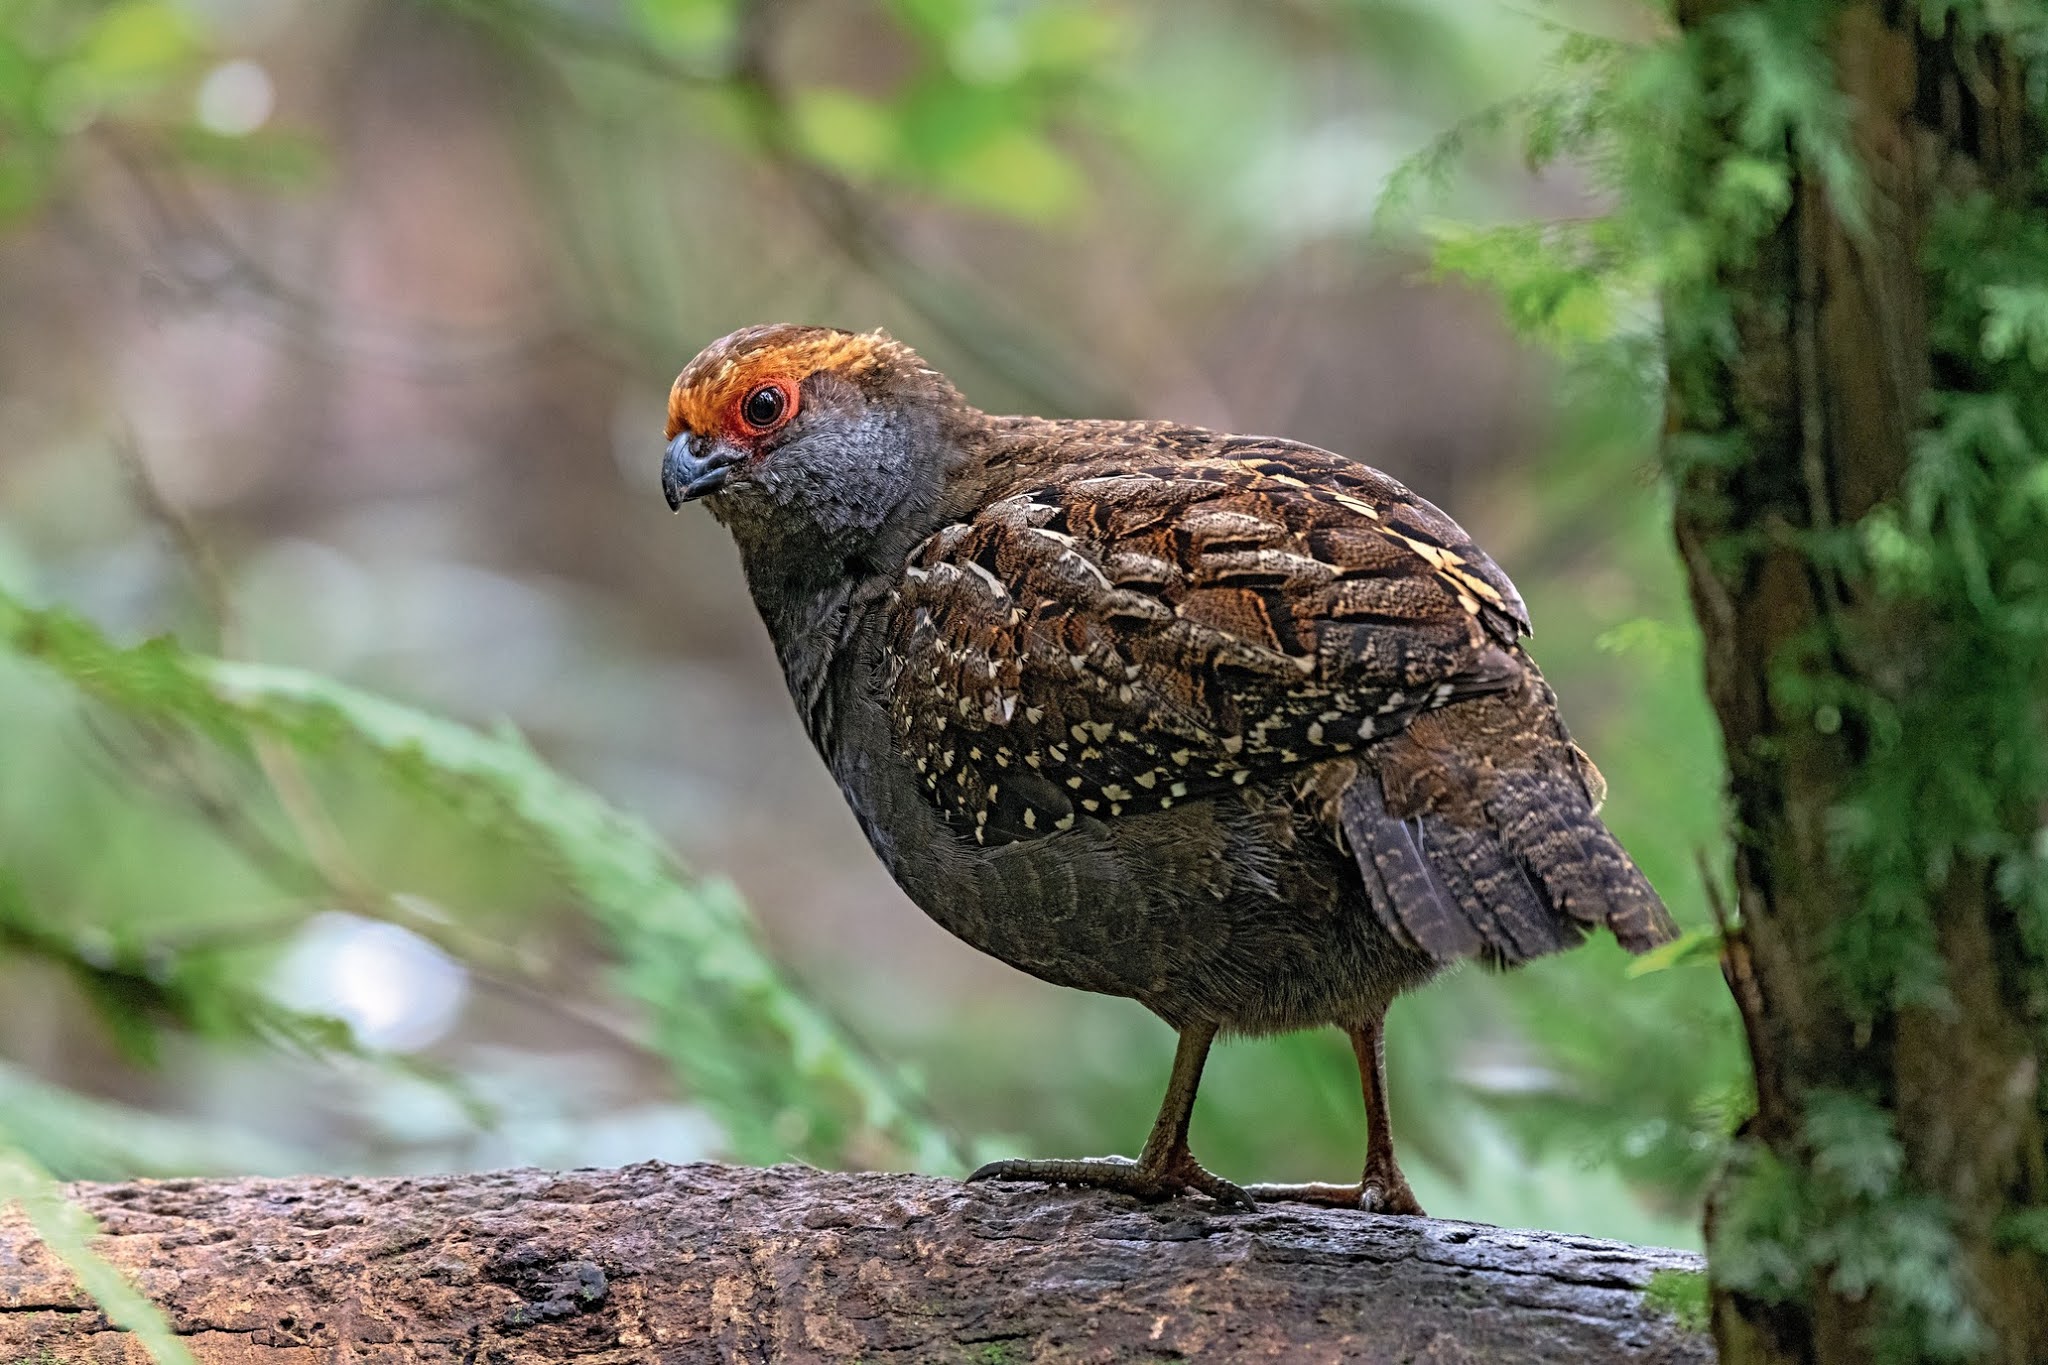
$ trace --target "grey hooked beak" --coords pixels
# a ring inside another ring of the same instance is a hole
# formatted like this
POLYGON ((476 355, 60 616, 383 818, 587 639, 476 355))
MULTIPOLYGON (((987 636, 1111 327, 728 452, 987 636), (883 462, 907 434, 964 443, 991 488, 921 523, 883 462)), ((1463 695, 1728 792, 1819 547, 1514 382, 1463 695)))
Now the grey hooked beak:
POLYGON ((679 510, 682 504, 715 493, 726 484, 732 469, 744 459, 742 452, 723 442, 709 443, 691 432, 681 432, 669 443, 662 467, 662 487, 671 510, 679 510))

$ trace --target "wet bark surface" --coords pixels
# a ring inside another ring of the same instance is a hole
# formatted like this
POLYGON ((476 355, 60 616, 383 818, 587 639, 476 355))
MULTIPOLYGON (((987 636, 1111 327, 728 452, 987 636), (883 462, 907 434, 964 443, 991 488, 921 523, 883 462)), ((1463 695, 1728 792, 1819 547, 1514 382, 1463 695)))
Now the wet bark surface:
MULTIPOLYGON (((651 1163, 618 1171, 520 1171, 435 1179, 300 1178, 81 1185, 72 1192, 102 1223, 101 1252, 139 1279, 204 1365, 251 1362, 482 1362, 907 1361, 1336 1360, 1451 1365, 1460 1362, 1708 1362, 1712 1343, 1642 1299, 1656 1270, 1698 1270, 1697 1256, 1583 1237, 1305 1208, 1225 1214, 1198 1200, 1150 1208, 1121 1197, 1032 1186, 970 1186, 926 1177, 651 1163)), ((112 1328, 16 1213, 0 1213, 0 1362, 144 1362, 139 1343, 112 1328)))

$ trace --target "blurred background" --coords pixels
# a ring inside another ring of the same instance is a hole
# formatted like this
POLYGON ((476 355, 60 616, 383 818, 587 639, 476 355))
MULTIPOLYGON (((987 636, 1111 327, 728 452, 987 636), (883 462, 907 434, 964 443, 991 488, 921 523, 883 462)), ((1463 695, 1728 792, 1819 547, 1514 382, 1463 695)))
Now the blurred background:
MULTIPOLYGON (((714 1158, 945 1170, 992 1156, 1135 1151, 1163 1088, 1172 1035, 1136 1005, 1047 987, 976 954, 923 919, 879 869, 799 729, 725 537, 699 508, 671 517, 657 482, 667 383, 697 349, 736 326, 774 319, 889 328, 990 410, 1161 417, 1313 441, 1385 468, 1458 517, 1518 581, 1538 623, 1533 648, 1613 788, 1606 815, 1689 928, 1711 919, 1697 859, 1721 840, 1718 754, 1653 454, 1660 404, 1645 311, 1586 324, 1639 345, 1537 353, 1516 341, 1494 293, 1429 270, 1430 252, 1481 225, 1597 214, 1599 195, 1567 172, 1535 176, 1490 135, 1564 45, 1655 35, 1655 5, 1451 0, 0 0, 0 602, 0 915, 0 1139, 61 1175, 436 1170, 714 1158), (210 700, 167 702, 138 659, 208 681, 210 700), (364 692, 410 707, 393 740, 364 692), (236 675, 208 655, 279 666, 236 675)), ((1712 958, 1632 964, 1607 941, 1506 978, 1468 969, 1395 1006, 1389 1046, 1396 1134, 1431 1213, 1694 1246, 1700 1189, 1747 1095, 1738 1033, 1712 958)), ((1195 1112, 1196 1152, 1231 1179, 1351 1179, 1363 1151, 1355 1071, 1336 1031, 1221 1048, 1195 1112)))

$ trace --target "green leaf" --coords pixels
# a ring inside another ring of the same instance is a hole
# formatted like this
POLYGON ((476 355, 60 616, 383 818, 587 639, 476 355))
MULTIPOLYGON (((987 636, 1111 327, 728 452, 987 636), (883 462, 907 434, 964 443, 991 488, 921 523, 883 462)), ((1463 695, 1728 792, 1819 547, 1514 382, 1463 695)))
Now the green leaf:
POLYGON ((1085 200, 1085 182, 1079 170, 1045 138, 1022 129, 1003 131, 953 160, 939 177, 940 185, 961 202, 1030 220, 1048 223, 1071 216, 1085 200))
POLYGON ((166 0, 129 0, 106 9, 93 24, 77 60, 97 86, 125 88, 158 77, 185 62, 197 49, 199 32, 185 9, 166 0))
POLYGON ((641 31, 655 49, 687 56, 701 56, 721 50, 732 39, 737 22, 734 0, 632 0, 632 13, 641 31))
POLYGON ((980 9, 975 0, 890 0, 890 7, 905 26, 913 32, 928 38, 943 41, 952 37, 976 19, 980 9))
POLYGON ((1665 1313, 1676 1319, 1683 1328, 1702 1333, 1708 1329, 1710 1319, 1707 1276, 1702 1272, 1664 1269, 1654 1272, 1643 1294, 1643 1301, 1646 1306, 1665 1313))
POLYGON ((134 718, 179 723, 234 749, 265 733, 315 757, 343 745, 372 757, 402 784, 441 801, 476 827, 533 846, 609 935, 618 956, 621 986, 645 1009, 654 1041, 687 1086, 722 1123, 735 1156, 754 1161, 778 1160, 800 1151, 835 1157, 856 1142, 881 1140, 925 1169, 958 1169, 952 1141, 918 1115, 908 1095, 848 1041, 833 1022, 789 987, 758 942, 750 918, 733 890, 720 882, 691 882, 652 830, 551 769, 509 730, 489 735, 299 670, 219 661, 185 651, 169 637, 122 649, 69 612, 34 609, 0 592, 0 645, 49 665, 82 690, 134 718))
POLYGON ((1089 4, 1044 5, 1027 12, 1018 28, 1033 71, 1091 72, 1126 50, 1134 39, 1133 26, 1124 14, 1089 4))
POLYGON ((261 130, 245 136, 224 136, 193 126, 178 130, 175 143, 180 157, 193 166, 271 190, 301 190, 314 186, 328 165, 325 146, 308 138, 288 132, 261 130))
POLYGON ((1632 978, 1669 970, 1681 966, 1710 963, 1719 964, 1722 948, 1722 935, 1716 929, 1692 929, 1675 939, 1632 959, 1627 968, 1627 975, 1632 978))
POLYGON ((927 75, 899 96, 897 117, 908 167, 936 176, 987 144, 1015 130, 1034 126, 1035 113, 1026 97, 1007 87, 968 84, 939 71, 927 75))
POLYGON ((73 1272, 83 1290, 117 1328, 134 1334, 156 1365, 198 1365, 159 1309, 136 1288, 123 1273, 92 1250, 91 1241, 100 1232, 93 1218, 68 1200, 46 1172, 22 1151, 0 1144, 0 1208, 11 1203, 20 1207, 46 1248, 73 1272))
POLYGON ((1813 1165, 1816 1172, 1839 1182, 1844 1189, 1863 1197, 1876 1198, 1888 1195, 1896 1186, 1904 1164, 1904 1151, 1894 1132, 1890 1115, 1863 1098, 1836 1091, 1814 1091, 1808 1100, 1805 1135, 1814 1150, 1813 1165))
POLYGON ((2023 1249, 2038 1257, 2048 1260, 2048 1207, 2032 1206, 2005 1213, 1999 1220, 1995 1229, 1996 1238, 2002 1247, 2023 1249))
POLYGON ((287 1174, 317 1165, 312 1154, 275 1144, 233 1128, 168 1116, 72 1093, 5 1064, 0 1064, 0 1144, 12 1145, 59 1178, 69 1180, 113 1180, 147 1176, 287 1174))
POLYGON ((1982 301, 1986 312, 1982 335, 1982 348, 1987 359, 1999 360, 2022 355, 2033 367, 2048 370, 2048 285, 1991 285, 1982 289, 1982 301))
POLYGON ((815 160, 856 179, 869 177, 888 168, 898 155, 899 139, 895 117, 888 107, 853 92, 827 87, 800 90, 793 98, 791 114, 802 149, 815 160))
POLYGON ((1456 222, 1438 221, 1425 225, 1432 239, 1434 268, 1440 273, 1460 275, 1493 288, 1503 302, 1511 325, 1525 336, 1565 350, 1613 341, 1631 323, 1647 284, 1626 268, 1616 269, 1604 224, 1596 222, 1566 225, 1524 224, 1480 229, 1456 222))

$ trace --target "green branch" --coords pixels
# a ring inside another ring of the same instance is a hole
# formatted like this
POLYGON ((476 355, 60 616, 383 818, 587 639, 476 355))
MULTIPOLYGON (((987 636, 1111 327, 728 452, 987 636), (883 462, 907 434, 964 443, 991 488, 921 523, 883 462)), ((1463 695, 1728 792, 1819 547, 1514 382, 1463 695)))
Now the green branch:
POLYGON ((471 826, 534 848, 612 939, 621 989, 643 1008, 654 1046, 674 1065, 681 1081, 721 1122, 733 1155, 758 1162, 802 1154, 827 1159, 881 1142, 924 1170, 951 1170, 962 1164, 951 1140, 917 1112, 905 1087, 862 1053, 827 1015, 795 994, 758 942, 750 916, 729 884, 689 879, 651 829, 551 769, 509 728, 490 735, 302 671, 217 660, 187 651, 167 637, 124 649, 72 613, 32 608, 0 592, 0 645, 47 665, 87 694, 135 719, 180 725, 240 752, 255 735, 274 736, 302 755, 346 749, 371 756, 390 778, 451 808, 471 826))

